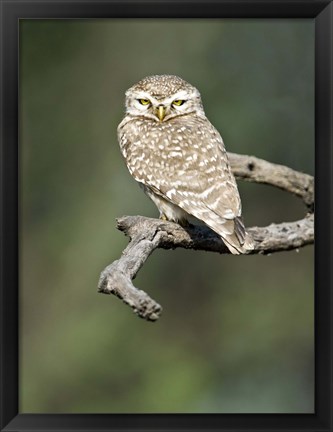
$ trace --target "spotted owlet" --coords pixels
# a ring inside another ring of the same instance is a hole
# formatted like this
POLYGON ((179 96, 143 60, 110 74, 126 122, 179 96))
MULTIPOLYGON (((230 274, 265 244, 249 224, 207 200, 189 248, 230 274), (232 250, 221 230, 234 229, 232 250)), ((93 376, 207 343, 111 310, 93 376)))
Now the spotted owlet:
POLYGON ((156 205, 162 218, 185 225, 194 217, 203 222, 218 234, 233 254, 239 254, 253 249, 252 239, 246 231, 241 218, 241 202, 235 179, 231 171, 223 141, 219 133, 205 115, 199 91, 194 87, 179 77, 170 75, 157 75, 144 78, 126 91, 126 115, 118 127, 118 136, 120 147, 130 173, 156 205))

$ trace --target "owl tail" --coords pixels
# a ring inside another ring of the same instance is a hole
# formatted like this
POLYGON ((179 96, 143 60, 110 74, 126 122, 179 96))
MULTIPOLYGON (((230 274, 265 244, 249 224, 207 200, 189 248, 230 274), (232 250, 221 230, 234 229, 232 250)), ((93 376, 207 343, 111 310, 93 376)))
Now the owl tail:
POLYGON ((210 218, 209 220, 205 219, 204 222, 219 235, 232 254, 237 255, 246 253, 254 248, 254 244, 251 236, 246 231, 243 223, 241 217, 237 217, 233 219, 220 219, 210 218))
POLYGON ((246 232, 242 219, 237 217, 232 220, 228 220, 226 224, 222 224, 224 229, 220 230, 219 234, 221 235, 222 239, 232 254, 238 255, 239 254, 243 254, 251 250, 255 247, 251 236, 246 232), (226 228, 232 228, 231 225, 234 225, 233 229, 229 230, 233 233, 230 234, 226 232, 226 228))

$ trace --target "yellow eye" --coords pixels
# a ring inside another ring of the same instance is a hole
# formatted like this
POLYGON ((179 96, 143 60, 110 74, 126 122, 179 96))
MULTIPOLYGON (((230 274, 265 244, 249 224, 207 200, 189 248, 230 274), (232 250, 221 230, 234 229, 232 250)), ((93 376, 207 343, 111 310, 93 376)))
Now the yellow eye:
POLYGON ((145 105, 151 104, 149 103, 151 102, 147 99, 139 99, 140 104, 145 105))
POLYGON ((185 102, 185 100, 184 100, 178 99, 180 100, 175 100, 171 103, 173 103, 173 105, 180 106, 184 104, 185 102))

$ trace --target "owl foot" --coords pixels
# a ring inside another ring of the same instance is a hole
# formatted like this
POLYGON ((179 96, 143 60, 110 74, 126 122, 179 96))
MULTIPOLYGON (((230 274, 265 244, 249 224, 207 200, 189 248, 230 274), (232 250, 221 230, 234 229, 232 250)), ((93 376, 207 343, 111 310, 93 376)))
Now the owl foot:
POLYGON ((184 228, 193 228, 194 226, 194 225, 190 223, 187 219, 182 219, 178 221, 178 224, 184 228))
POLYGON ((169 221, 177 223, 182 227, 185 228, 193 228, 194 226, 194 225, 190 223, 187 219, 180 219, 176 220, 168 219, 166 215, 163 213, 161 213, 159 217, 159 219, 165 221, 169 221))

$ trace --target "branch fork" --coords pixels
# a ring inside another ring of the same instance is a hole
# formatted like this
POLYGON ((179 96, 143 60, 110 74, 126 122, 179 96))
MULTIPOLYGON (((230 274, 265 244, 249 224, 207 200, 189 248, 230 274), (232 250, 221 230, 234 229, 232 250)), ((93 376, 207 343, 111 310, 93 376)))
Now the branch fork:
MULTIPOLYGON (((186 228, 172 222, 140 216, 125 216, 117 219, 117 228, 130 238, 130 242, 123 252, 120 258, 109 265, 102 271, 98 285, 98 291, 105 294, 112 294, 116 296, 133 309, 138 316, 149 321, 156 321, 162 313, 162 307, 145 292, 135 287, 132 282, 135 277, 150 255, 156 248, 173 249, 180 247, 188 249, 211 251, 223 254, 230 253, 220 237, 206 226, 193 226, 186 228)), ((270 254, 276 252, 297 249, 314 243, 314 180, 312 176, 291 169, 285 166, 275 164, 250 156, 228 153, 231 167, 236 178, 254 182, 272 185, 301 198, 307 209, 307 213, 303 219, 296 221, 277 224, 273 223, 265 227, 255 227, 247 228, 254 241, 254 249, 246 254, 270 254)))

